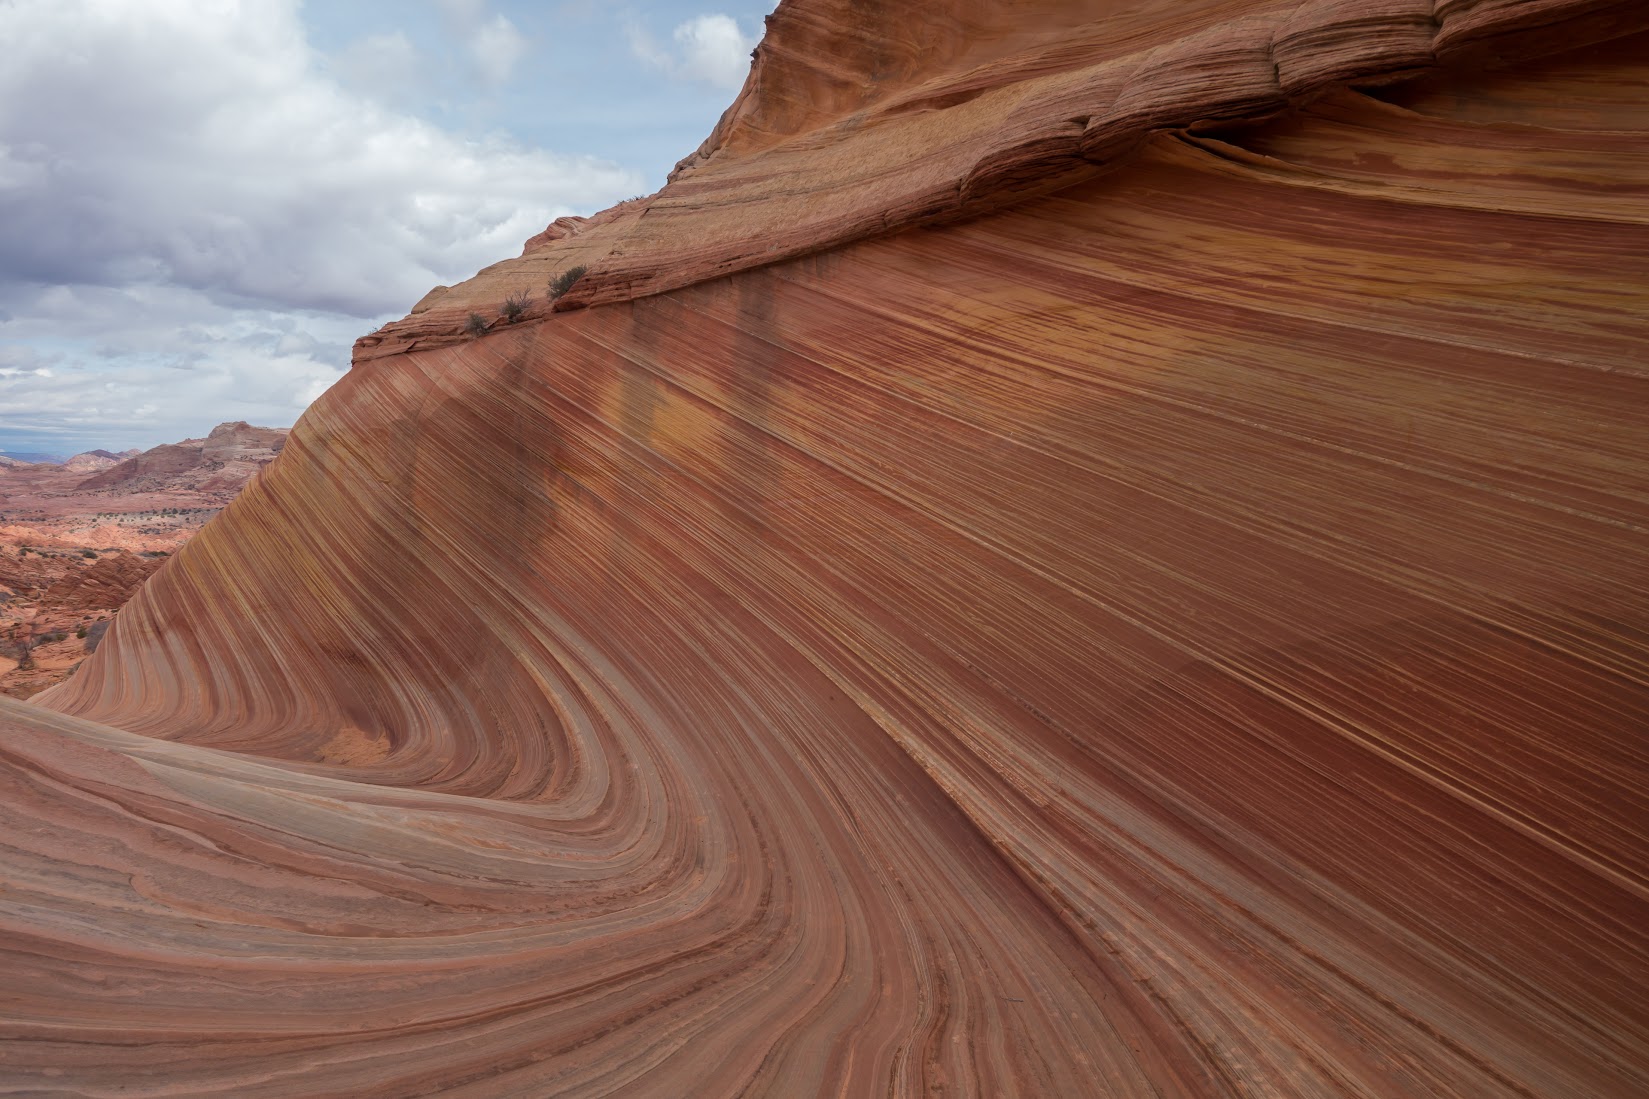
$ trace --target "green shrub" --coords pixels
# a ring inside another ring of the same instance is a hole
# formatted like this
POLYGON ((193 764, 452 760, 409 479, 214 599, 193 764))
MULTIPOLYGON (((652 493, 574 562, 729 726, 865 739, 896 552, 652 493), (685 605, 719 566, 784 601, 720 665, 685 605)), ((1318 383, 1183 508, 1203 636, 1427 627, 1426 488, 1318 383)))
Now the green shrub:
POLYGON ((530 292, 523 290, 511 294, 506 298, 500 310, 501 315, 511 324, 516 323, 525 310, 531 298, 530 292))
POLYGON ((81 551, 81 557, 88 559, 95 559, 99 556, 96 552, 90 549, 85 549, 81 551))
POLYGON ((552 300, 563 295, 587 273, 587 267, 583 265, 577 265, 554 277, 549 284, 549 296, 552 300))
POLYGON ((478 336, 484 334, 487 330, 487 322, 479 313, 471 312, 468 317, 465 328, 467 333, 478 336))
POLYGON ((87 635, 88 631, 86 626, 81 626, 75 631, 75 636, 80 639, 84 639, 87 635))

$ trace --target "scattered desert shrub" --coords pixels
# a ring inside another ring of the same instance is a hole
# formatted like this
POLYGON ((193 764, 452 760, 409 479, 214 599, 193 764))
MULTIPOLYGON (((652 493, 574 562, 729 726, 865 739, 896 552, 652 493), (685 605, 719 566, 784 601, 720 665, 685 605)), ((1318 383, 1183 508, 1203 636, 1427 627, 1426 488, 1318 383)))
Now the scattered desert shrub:
POLYGON ((88 559, 95 559, 99 556, 96 552, 90 549, 85 549, 81 551, 81 557, 88 559))
POLYGON ((80 639, 84 639, 87 635, 88 631, 86 626, 81 626, 75 631, 75 636, 80 639))
POLYGON ((552 279, 549 284, 549 298, 554 299, 563 295, 587 273, 587 266, 579 265, 568 269, 552 279))
POLYGON ((487 330, 487 321, 478 313, 471 312, 468 317, 465 328, 468 333, 472 335, 479 335, 484 334, 487 330))
POLYGON ((511 294, 506 298, 500 309, 501 315, 511 324, 516 323, 525 310, 532 296, 529 291, 523 290, 511 294))

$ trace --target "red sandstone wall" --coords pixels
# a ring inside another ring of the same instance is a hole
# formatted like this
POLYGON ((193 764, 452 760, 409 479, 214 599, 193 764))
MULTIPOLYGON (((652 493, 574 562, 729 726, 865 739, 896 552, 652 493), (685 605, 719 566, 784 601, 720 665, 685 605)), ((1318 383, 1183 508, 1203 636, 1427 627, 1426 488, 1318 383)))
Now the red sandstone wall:
POLYGON ((304 417, 281 460, 130 603, 96 657, 40 711, 7 706, 0 827, 12 848, 3 1078, 232 1095, 591 1095, 1636 1096, 1649 1080, 1644 529, 1649 528, 1646 57, 1642 38, 1537 66, 1333 97, 1257 132, 1159 136, 1127 169, 982 220, 884 238, 643 300, 564 314, 460 346, 364 363, 304 417))

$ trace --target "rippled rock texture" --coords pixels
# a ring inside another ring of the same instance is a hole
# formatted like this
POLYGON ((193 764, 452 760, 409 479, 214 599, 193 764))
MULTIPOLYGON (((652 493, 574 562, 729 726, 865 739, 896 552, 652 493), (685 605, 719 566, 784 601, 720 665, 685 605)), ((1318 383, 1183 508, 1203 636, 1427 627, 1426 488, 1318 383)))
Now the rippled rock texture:
POLYGON ((3 701, 0 1095, 1637 1096, 1649 1083, 1649 851, 1645 845, 1649 340, 1649 38, 1628 36, 1575 54, 1325 95, 1258 128, 1178 128, 1152 135, 1124 166, 981 218, 878 237, 670 292, 552 315, 455 346, 366 359, 297 425, 282 458, 145 586, 77 677, 31 708, 3 701))

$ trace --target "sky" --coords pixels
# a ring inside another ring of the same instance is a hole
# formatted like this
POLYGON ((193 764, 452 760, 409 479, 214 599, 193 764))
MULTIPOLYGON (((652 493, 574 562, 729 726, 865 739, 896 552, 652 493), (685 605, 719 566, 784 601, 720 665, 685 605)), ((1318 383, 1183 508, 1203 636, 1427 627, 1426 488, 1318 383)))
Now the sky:
POLYGON ((353 339, 406 312, 431 286, 459 282, 489 263, 519 254, 522 243, 559 215, 587 214, 660 187, 675 162, 695 150, 742 84, 772 0, 25 0, 0 3, 0 453, 71 453, 172 443, 233 419, 286 427, 347 369, 353 339))

